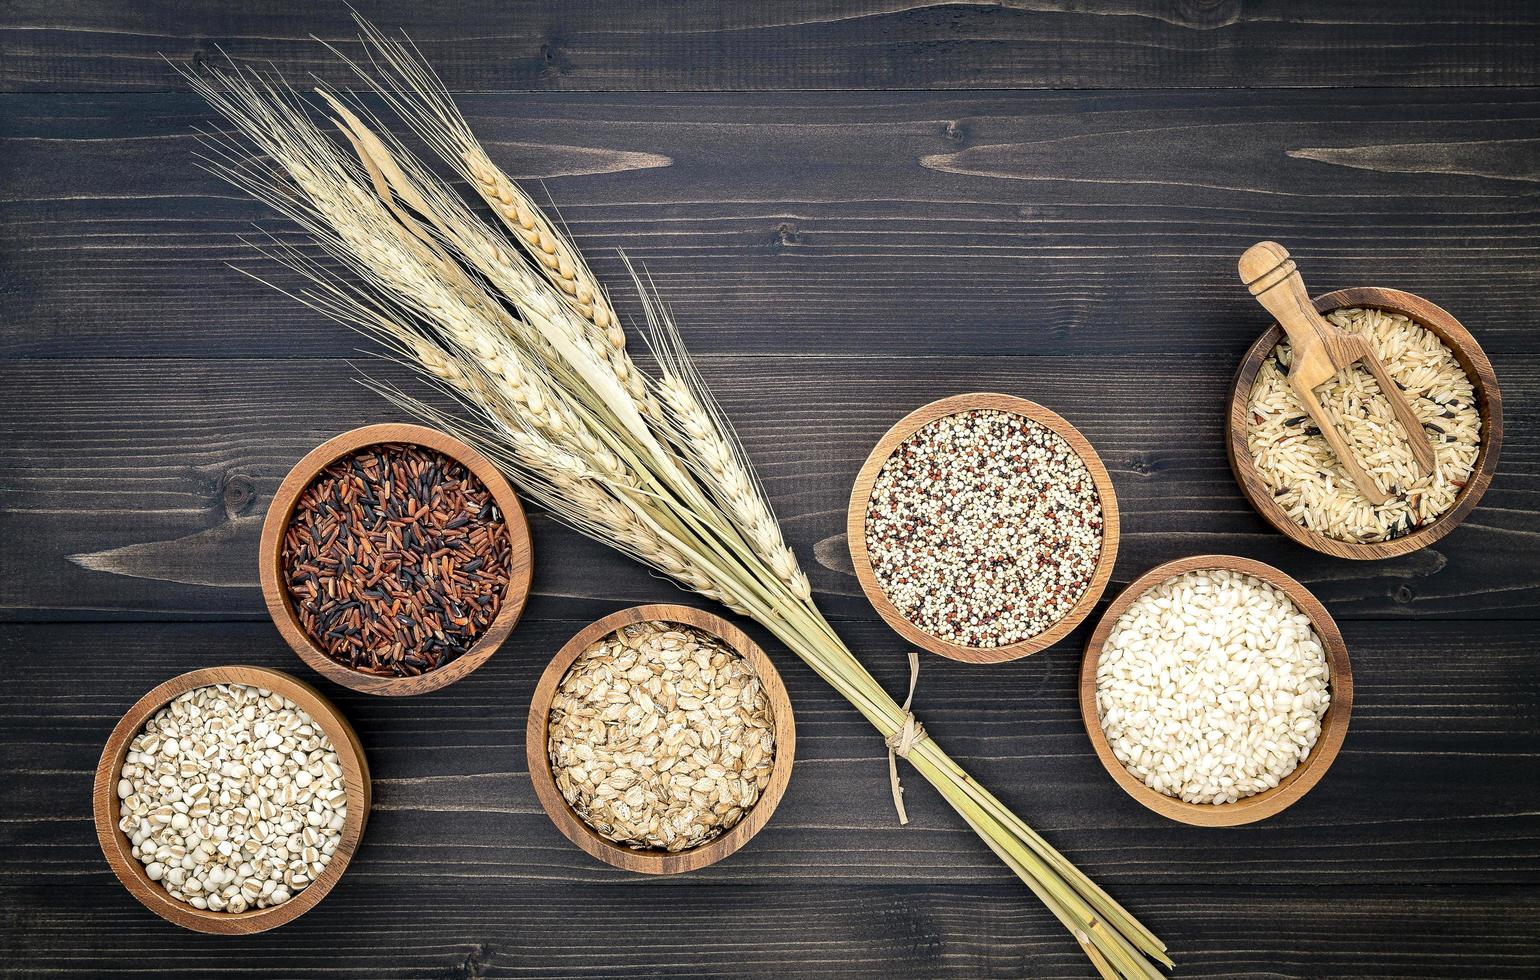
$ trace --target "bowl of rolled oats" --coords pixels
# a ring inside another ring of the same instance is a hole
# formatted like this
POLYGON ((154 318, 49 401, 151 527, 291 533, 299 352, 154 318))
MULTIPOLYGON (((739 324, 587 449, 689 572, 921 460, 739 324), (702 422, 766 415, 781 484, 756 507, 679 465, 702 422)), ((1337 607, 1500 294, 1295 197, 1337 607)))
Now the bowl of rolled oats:
POLYGON ((113 871, 135 898, 162 918, 197 932, 250 935, 282 925, 314 907, 338 881, 360 840, 372 801, 368 767, 355 733, 335 707, 310 686, 282 672, 250 666, 223 666, 187 672, 154 688, 129 709, 110 735, 95 775, 93 803, 98 840, 113 871))
POLYGON ((767 656, 746 634, 718 616, 687 606, 654 603, 623 610, 594 622, 567 642, 548 665, 533 696, 526 734, 527 761, 538 799, 559 830, 587 853, 617 868, 651 874, 670 874, 699 869, 736 852, 768 822, 789 781, 795 749, 795 724, 785 686, 767 656))

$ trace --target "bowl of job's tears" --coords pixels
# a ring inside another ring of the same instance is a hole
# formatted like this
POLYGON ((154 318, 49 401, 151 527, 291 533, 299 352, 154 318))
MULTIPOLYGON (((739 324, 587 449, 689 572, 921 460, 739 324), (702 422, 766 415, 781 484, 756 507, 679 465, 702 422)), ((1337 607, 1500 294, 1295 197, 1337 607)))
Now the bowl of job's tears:
POLYGON ((312 687, 284 673, 248 665, 196 669, 153 688, 126 712, 107 740, 94 780, 94 815, 99 843, 114 873, 136 899, 166 920, 203 933, 248 934, 280 926, 313 908, 336 885, 361 838, 371 804, 369 770, 357 738, 344 716, 312 687))

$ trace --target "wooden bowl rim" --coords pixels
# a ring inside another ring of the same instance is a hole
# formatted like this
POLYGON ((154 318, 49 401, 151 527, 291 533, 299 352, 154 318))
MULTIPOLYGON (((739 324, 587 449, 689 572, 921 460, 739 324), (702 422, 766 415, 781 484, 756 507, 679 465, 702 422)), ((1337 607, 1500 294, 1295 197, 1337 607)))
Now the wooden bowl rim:
POLYGON ((1046 649, 1068 635, 1089 615, 1109 584, 1119 548, 1120 528, 1118 503, 1111 476, 1091 443, 1075 426, 1049 408, 1027 399, 1001 393, 975 392, 948 396, 923 405, 896 422, 874 446, 857 475, 850 496, 847 513, 847 542, 857 579, 870 602, 887 624, 912 644, 950 659, 972 663, 998 663, 1018 659, 1046 649), (992 410, 1023 416, 1047 427, 1066 440, 1091 473, 1102 506, 1103 532, 1101 551, 1091 580, 1081 597, 1065 616, 1037 635, 1004 646, 988 648, 966 646, 927 633, 903 616, 876 580, 866 542, 866 514, 877 476, 894 451, 915 432, 940 418, 980 410, 992 410))
POLYGON ((141 697, 118 722, 106 742, 93 781, 93 814, 98 841, 109 866, 131 895, 160 917, 187 929, 211 934, 242 935, 265 931, 287 923, 313 908, 330 892, 348 866, 360 842, 372 803, 372 788, 367 761, 354 729, 336 707, 312 686, 282 671, 249 665, 227 665, 189 671, 161 683, 141 697), (217 684, 239 684, 274 691, 296 703, 328 734, 343 768, 348 810, 339 846, 320 875, 283 905, 237 913, 197 909, 170 896, 160 884, 149 879, 118 824, 121 815, 116 786, 130 743, 152 715, 185 691, 217 684))
POLYGON ((562 834, 591 856, 623 870, 659 875, 675 874, 704 868, 738 851, 765 826, 778 806, 790 780, 795 754, 795 721, 786 687, 770 659, 746 633, 723 618, 698 608, 674 604, 646 604, 620 610, 590 624, 567 641, 548 664, 533 695, 526 730, 526 756, 531 778, 542 807, 562 834), (720 639, 746 659, 758 674, 774 711, 776 751, 771 779, 753 807, 729 831, 695 848, 673 853, 634 850, 608 840, 590 828, 566 801, 556 785, 548 751, 550 709, 557 687, 575 661, 591 644, 625 626, 645 621, 673 622, 699 629, 720 639))
POLYGON ((1254 342, 1243 357, 1234 379, 1226 427, 1227 452, 1234 477, 1251 504, 1272 526, 1296 542, 1321 553, 1354 560, 1378 560, 1407 554, 1435 543, 1459 525, 1477 505, 1495 475, 1503 433, 1501 394, 1495 372, 1479 343, 1456 318, 1438 306, 1414 294, 1390 288, 1365 286, 1342 289, 1314 298, 1315 308, 1323 314, 1342 308, 1372 308, 1403 315, 1438 336, 1454 355, 1473 383, 1482 425, 1482 442, 1468 482, 1449 511, 1412 533, 1389 541, 1369 543, 1341 541, 1297 524, 1263 487, 1247 445, 1249 403, 1255 380, 1266 358, 1285 334, 1276 322, 1254 342))
POLYGON ((1353 703, 1353 678, 1345 641, 1329 611, 1305 586, 1282 571, 1263 562, 1232 555, 1206 554, 1177 559, 1158 565, 1134 580, 1111 602, 1087 643, 1080 674, 1079 697, 1083 722, 1098 757, 1112 778, 1139 803, 1165 817, 1195 826, 1233 826, 1262 820, 1286 809, 1317 784, 1338 755, 1346 736, 1353 703), (1133 602, 1154 586, 1188 571, 1225 569, 1247 573, 1280 589, 1308 616, 1326 651, 1330 704, 1322 722, 1322 731, 1307 758, 1273 788, 1228 804, 1194 804, 1154 791, 1132 774, 1118 760, 1102 728, 1096 703, 1096 672, 1102 648, 1118 620, 1133 602))
POLYGON ((528 599, 533 575, 532 545, 527 518, 515 492, 493 463, 473 447, 442 431, 409 423, 383 423, 354 428, 325 441, 297 462, 279 485, 268 508, 259 543, 259 572, 264 598, 272 620, 291 648, 314 670, 338 684, 368 694, 386 696, 413 696, 437 690, 464 678, 485 663, 512 632, 528 599), (282 578, 282 540, 300 495, 324 468, 340 458, 372 445, 403 443, 434 450, 462 464, 488 488, 502 512, 510 537, 513 565, 498 614, 472 647, 446 666, 414 677, 383 677, 358 672, 332 659, 313 642, 298 620, 282 578))

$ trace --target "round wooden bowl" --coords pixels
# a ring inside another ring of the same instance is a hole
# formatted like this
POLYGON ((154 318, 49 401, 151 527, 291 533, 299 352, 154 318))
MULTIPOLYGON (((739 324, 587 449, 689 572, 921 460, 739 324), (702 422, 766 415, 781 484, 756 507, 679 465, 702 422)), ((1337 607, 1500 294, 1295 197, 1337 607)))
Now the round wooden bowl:
POLYGON ((283 672, 252 666, 222 666, 186 672, 153 688, 128 710, 109 736, 95 774, 93 794, 94 819, 98 840, 110 867, 131 894, 154 913, 175 924, 202 933, 241 935, 266 931, 293 920, 320 902, 341 877, 360 841, 372 801, 370 777, 363 750, 350 724, 326 698, 309 685, 283 672), (170 896, 160 884, 151 880, 132 852, 130 841, 119 828, 120 804, 116 789, 129 744, 152 715, 185 691, 215 684, 240 684, 277 692, 301 707, 328 735, 343 767, 348 811, 339 846, 319 876, 282 905, 236 913, 198 909, 170 896))
POLYGON ((323 443, 299 461, 280 484, 266 514, 259 545, 259 570, 263 593, 271 618, 289 645, 314 670, 338 684, 364 693, 386 696, 412 696, 436 690, 466 677, 489 659, 515 627, 527 599, 533 575, 531 539, 524 511, 508 482, 488 459, 470 446, 438 430, 410 424, 376 424, 347 431, 323 443), (511 541, 510 578, 497 615, 469 650, 441 668, 413 677, 386 677, 356 671, 332 659, 314 643, 298 619, 284 581, 282 550, 284 536, 300 495, 326 466, 365 447, 390 443, 410 444, 436 451, 464 465, 488 488, 502 513, 511 541))
POLYGON ((1213 827, 1245 824, 1271 817, 1294 803, 1319 781, 1335 759, 1345 739, 1353 702, 1353 681, 1346 645, 1331 615, 1307 588, 1275 567, 1250 559, 1225 555, 1198 555, 1161 564, 1139 577, 1112 601, 1087 643, 1080 676, 1079 695, 1083 721, 1098 757, 1117 783, 1138 802, 1161 815, 1190 825, 1213 827), (1308 616, 1326 651, 1330 704, 1322 722, 1322 731, 1307 758, 1273 788, 1228 804, 1194 804, 1154 791, 1127 770, 1117 758, 1102 729, 1096 702, 1096 673, 1102 649, 1119 618, 1144 592, 1168 579, 1190 571, 1223 569, 1246 573, 1281 590, 1308 616))
POLYGON ((1248 349, 1236 374, 1227 422, 1227 451, 1234 476, 1252 505, 1271 525, 1295 541, 1318 552, 1347 559, 1372 560, 1403 555, 1433 544, 1454 529, 1474 508, 1493 479, 1503 436, 1501 392, 1492 366, 1476 339, 1449 313, 1425 299, 1403 291, 1377 287, 1353 287, 1329 293, 1313 299, 1318 313, 1344 308, 1372 308, 1402 315, 1435 334, 1448 347, 1472 382, 1481 421, 1481 444, 1470 478, 1450 509, 1431 523, 1401 537, 1382 542, 1367 543, 1340 541, 1301 526, 1278 504, 1256 470, 1247 443, 1250 398, 1258 374, 1274 347, 1285 338, 1281 327, 1275 323, 1248 349))
POLYGON ((944 398, 922 406, 899 421, 879 440, 860 470, 851 493, 847 515, 847 540, 856 575, 867 597, 884 620, 905 639, 929 651, 961 662, 996 663, 1017 659, 1046 649, 1066 636, 1088 616, 1108 584, 1115 562, 1120 538, 1118 505, 1111 477, 1091 444, 1073 425, 1046 407, 1025 399, 999 393, 969 393, 944 398), (880 471, 896 449, 919 429, 941 418, 976 410, 992 410, 1023 416, 1041 424, 1065 439, 1088 468, 1097 490, 1103 514, 1103 537, 1101 551, 1093 576, 1083 595, 1064 617, 1039 634, 1006 646, 988 648, 966 646, 927 633, 905 618, 887 596, 875 576, 866 542, 866 519, 870 498, 880 471))
POLYGON ((648 604, 621 610, 592 623, 569 640, 546 667, 533 696, 526 731, 527 762, 538 800, 562 834, 587 853, 614 867, 647 874, 666 875, 695 870, 713 864, 739 850, 767 823, 782 798, 791 775, 795 751, 795 724, 789 697, 780 676, 767 656, 745 633, 722 618, 695 608, 672 604, 648 604), (558 686, 576 660, 590 645, 623 627, 646 621, 663 621, 689 626, 718 638, 748 661, 763 684, 773 712, 776 749, 771 779, 750 811, 727 832, 695 848, 674 852, 631 849, 600 836, 571 808, 556 785, 548 749, 550 708, 558 686))

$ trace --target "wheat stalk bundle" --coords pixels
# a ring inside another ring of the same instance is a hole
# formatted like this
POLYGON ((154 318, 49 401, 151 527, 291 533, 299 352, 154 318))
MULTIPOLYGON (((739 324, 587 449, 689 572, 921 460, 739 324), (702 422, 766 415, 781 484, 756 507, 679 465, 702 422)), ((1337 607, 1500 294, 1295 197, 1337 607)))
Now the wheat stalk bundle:
POLYGON ((452 396, 460 407, 452 414, 391 386, 375 385, 392 400, 478 446, 535 501, 578 530, 635 557, 683 585, 760 622, 856 708, 1067 927, 1103 977, 1160 979, 1155 963, 1171 965, 1159 940, 962 769, 868 673, 821 614, 739 442, 699 377, 667 312, 633 269, 659 371, 651 377, 634 365, 610 301, 567 237, 485 153, 437 77, 412 48, 360 23, 368 64, 351 63, 368 89, 475 192, 498 220, 490 224, 356 99, 324 88, 317 91, 342 140, 326 135, 306 103, 283 83, 233 65, 188 78, 232 129, 204 133, 203 165, 300 224, 324 256, 271 239, 256 246, 304 278, 291 295, 330 317, 379 339, 395 356, 452 396))

